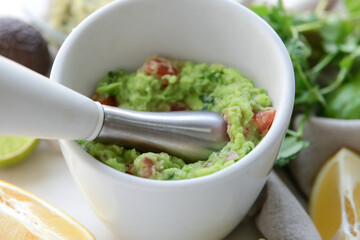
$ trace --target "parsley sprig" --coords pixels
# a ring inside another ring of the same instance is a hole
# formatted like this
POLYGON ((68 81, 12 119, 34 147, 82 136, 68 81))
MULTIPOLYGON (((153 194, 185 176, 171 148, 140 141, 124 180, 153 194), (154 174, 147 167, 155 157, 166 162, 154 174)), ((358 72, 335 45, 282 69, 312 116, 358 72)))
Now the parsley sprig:
POLYGON ((251 9, 269 23, 278 34, 284 43, 289 53, 293 64, 295 76, 295 103, 293 115, 293 119, 297 114, 302 114, 302 120, 297 130, 288 129, 287 133, 280 150, 276 163, 277 165, 284 166, 302 150, 310 144, 303 140, 303 130, 306 120, 310 114, 322 115, 323 110, 328 108, 327 96, 340 88, 343 84, 352 80, 357 74, 360 64, 360 1, 356 0, 345 0, 345 9, 341 12, 328 12, 325 10, 327 6, 327 1, 321 1, 315 11, 309 12, 292 12, 285 10, 281 0, 279 0, 279 4, 275 6, 263 5, 265 4, 252 6, 251 9))

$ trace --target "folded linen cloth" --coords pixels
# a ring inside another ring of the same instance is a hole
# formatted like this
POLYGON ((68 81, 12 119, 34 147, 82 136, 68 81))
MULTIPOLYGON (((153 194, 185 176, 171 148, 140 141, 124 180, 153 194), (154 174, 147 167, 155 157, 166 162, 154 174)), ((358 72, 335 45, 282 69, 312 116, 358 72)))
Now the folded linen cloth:
POLYGON ((277 173, 273 171, 270 174, 267 182, 253 208, 249 213, 250 215, 254 215, 257 227, 267 240, 322 240, 312 221, 303 207, 286 185, 281 181, 277 173))

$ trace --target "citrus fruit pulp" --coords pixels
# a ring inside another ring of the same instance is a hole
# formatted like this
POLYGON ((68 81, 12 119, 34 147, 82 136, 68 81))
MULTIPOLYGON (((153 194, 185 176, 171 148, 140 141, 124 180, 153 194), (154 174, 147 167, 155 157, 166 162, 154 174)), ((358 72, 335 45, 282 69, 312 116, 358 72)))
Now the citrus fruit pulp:
POLYGON ((73 219, 40 198, 12 184, 0 180, 0 239, 27 240, 50 239, 54 240, 71 239, 77 240, 88 239, 95 239, 86 229, 73 219))
POLYGON ((343 148, 325 163, 318 174, 313 187, 309 203, 309 213, 323 240, 330 239, 360 239, 360 156, 348 149, 343 148))

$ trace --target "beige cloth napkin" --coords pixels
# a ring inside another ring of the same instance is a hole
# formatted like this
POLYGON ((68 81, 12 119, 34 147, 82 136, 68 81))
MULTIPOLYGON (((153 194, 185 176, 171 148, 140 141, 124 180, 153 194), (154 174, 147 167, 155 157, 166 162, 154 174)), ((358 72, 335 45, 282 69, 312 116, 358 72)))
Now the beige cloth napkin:
POLYGON ((303 207, 289 189, 280 179, 274 171, 270 173, 270 174, 267 182, 258 199, 249 213, 250 218, 255 216, 256 226, 267 240, 322 240, 312 221, 303 207))

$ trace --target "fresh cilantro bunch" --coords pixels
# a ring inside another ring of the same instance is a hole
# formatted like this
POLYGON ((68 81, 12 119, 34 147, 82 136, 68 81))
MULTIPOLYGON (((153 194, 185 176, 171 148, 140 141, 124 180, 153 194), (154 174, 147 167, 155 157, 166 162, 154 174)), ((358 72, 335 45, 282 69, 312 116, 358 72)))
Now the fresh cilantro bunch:
MULTIPOLYGON (((357 98, 356 94, 360 95, 357 91, 348 91, 354 87, 348 85, 360 86, 360 0, 345 0, 345 10, 341 12, 325 12, 327 1, 321 1, 315 11, 309 12, 290 12, 285 10, 281 0, 276 6, 262 5, 251 6, 250 8, 268 22, 278 34, 287 48, 293 64, 295 76, 295 103, 293 116, 302 114, 302 120, 297 131, 289 129, 281 147, 276 163, 281 166, 285 165, 310 143, 302 140, 303 128, 306 120, 310 113, 337 118, 344 118, 342 114, 332 107, 341 105, 338 95, 354 94, 353 98, 357 98), (347 93, 343 93, 342 88, 346 88, 347 93)), ((350 116, 354 116, 353 112, 359 110, 360 105, 349 107, 350 116)))

